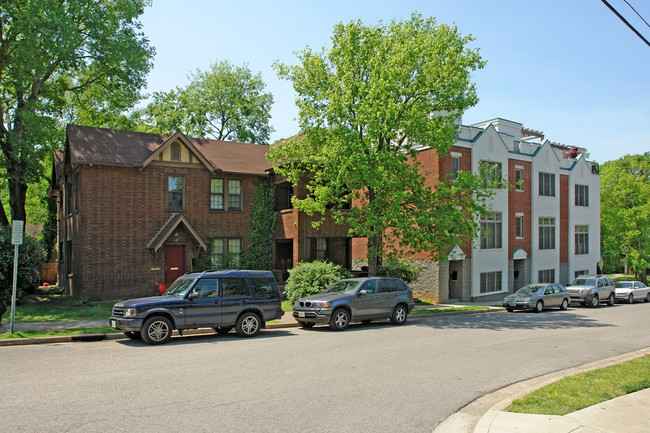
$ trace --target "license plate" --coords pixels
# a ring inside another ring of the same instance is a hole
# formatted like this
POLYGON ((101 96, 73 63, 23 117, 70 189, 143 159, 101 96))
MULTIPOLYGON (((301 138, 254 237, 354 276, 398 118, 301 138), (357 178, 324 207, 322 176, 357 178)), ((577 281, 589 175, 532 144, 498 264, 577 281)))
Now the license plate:
POLYGON ((298 312, 298 317, 303 318, 305 317, 305 312, 298 312))
POLYGON ((110 326, 114 328, 117 328, 116 323, 116 321, 114 320, 110 320, 110 326))

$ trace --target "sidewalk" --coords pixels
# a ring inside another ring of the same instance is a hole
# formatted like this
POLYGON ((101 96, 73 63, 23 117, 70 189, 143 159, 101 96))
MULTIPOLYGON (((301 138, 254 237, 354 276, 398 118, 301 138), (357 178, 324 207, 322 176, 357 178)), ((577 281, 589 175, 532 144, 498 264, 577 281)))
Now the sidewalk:
POLYGON ((562 416, 511 413, 507 411, 513 401, 535 390, 551 384, 564 377, 574 375, 582 372, 606 367, 650 354, 650 348, 641 350, 557 372, 514 384, 477 399, 446 419, 434 429, 432 433, 594 433, 646 433, 650 431, 650 420, 647 414, 647 409, 650 405, 650 388, 623 396, 562 416))

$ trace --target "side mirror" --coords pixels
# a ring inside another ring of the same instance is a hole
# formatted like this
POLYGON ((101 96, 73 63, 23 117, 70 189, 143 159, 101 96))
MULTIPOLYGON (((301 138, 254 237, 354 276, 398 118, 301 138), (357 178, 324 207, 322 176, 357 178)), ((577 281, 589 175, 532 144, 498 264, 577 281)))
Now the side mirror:
POLYGON ((360 290, 358 294, 359 296, 366 295, 368 294, 367 290, 363 289, 365 290, 360 290))
POLYGON ((197 298, 199 297, 199 293, 194 291, 189 294, 188 299, 192 299, 197 298))

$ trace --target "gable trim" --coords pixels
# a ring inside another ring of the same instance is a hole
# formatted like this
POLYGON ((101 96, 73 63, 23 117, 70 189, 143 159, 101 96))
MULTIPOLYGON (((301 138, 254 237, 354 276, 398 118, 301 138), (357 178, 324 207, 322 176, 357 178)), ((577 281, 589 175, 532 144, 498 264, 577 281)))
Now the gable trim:
POLYGON ((208 251, 207 245, 192 226, 184 215, 179 213, 174 213, 155 236, 151 240, 147 246, 147 248, 152 249, 155 253, 162 247, 170 235, 175 231, 178 226, 182 224, 198 244, 206 251, 208 251))
POLYGON ((170 145, 177 140, 187 147, 192 153, 206 168, 213 173, 216 169, 203 155, 197 148, 189 137, 188 137, 180 131, 178 131, 165 140, 148 158, 144 160, 141 167, 142 169, 148 166, 153 161, 170 145))

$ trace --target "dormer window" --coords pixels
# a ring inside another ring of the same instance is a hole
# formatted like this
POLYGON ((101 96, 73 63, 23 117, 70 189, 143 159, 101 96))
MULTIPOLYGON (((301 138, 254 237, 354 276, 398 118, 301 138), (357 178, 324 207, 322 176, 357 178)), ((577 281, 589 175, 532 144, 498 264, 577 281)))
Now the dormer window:
POLYGON ((179 142, 175 142, 171 144, 171 155, 170 159, 173 161, 180 161, 181 159, 181 147, 179 142))

